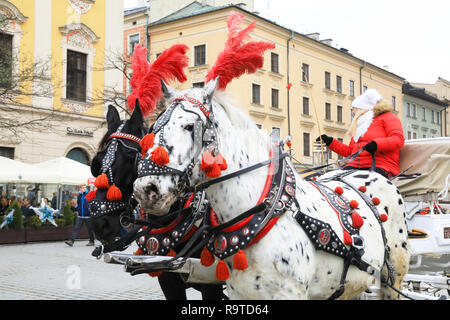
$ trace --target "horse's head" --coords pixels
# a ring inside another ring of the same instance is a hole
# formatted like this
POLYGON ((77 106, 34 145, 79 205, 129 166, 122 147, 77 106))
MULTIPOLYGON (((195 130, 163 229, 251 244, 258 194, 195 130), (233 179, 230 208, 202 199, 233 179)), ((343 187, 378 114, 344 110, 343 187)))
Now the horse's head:
POLYGON ((119 236, 121 228, 120 216, 124 211, 133 192, 133 183, 137 177, 137 162, 140 155, 141 148, 139 143, 145 132, 143 124, 143 117, 138 102, 129 120, 121 120, 118 111, 113 106, 109 106, 107 114, 107 132, 100 143, 98 152, 94 158, 91 165, 91 172, 96 178, 95 184, 97 188, 95 192, 95 196, 90 202, 91 215, 93 228, 96 238, 104 244, 114 241, 117 236, 119 236))
POLYGON ((182 193, 183 188, 196 182, 203 177, 199 164, 205 150, 209 150, 213 154, 217 148, 216 125, 211 108, 212 98, 216 89, 217 79, 208 83, 205 88, 192 88, 180 93, 162 83, 163 91, 166 101, 173 101, 158 118, 149 131, 153 141, 149 146, 145 156, 138 163, 138 177, 134 184, 135 197, 144 211, 154 215, 164 215, 182 193))

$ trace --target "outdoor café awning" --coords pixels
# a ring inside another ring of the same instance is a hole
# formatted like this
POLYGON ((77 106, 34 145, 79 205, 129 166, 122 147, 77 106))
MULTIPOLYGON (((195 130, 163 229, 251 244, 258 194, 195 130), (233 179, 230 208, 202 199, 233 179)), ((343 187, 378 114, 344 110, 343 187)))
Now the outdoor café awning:
POLYGON ((5 157, 0 157, 0 183, 46 183, 51 184, 58 180, 57 174, 44 168, 39 168, 33 165, 24 163, 17 160, 13 160, 5 157))
POLYGON ((79 162, 65 157, 61 157, 53 159, 33 165, 36 167, 45 170, 51 171, 56 174, 57 178, 53 183, 65 185, 73 185, 88 184, 88 179, 93 179, 90 169, 90 167, 79 162))

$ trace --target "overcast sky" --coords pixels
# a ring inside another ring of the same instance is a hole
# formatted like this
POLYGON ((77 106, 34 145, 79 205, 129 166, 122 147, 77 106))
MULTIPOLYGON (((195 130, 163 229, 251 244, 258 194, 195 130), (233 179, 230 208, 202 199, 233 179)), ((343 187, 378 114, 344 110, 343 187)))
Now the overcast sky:
MULTIPOLYGON (((333 39, 333 46, 346 48, 355 56, 380 67, 388 66, 388 70, 402 77, 411 82, 428 83, 433 83, 440 77, 450 81, 450 1, 444 0, 313 0, 306 1, 294 0, 255 0, 255 10, 263 16, 283 26, 304 34, 316 32, 320 32, 320 39, 333 39)), ((137 4, 137 0, 124 0, 124 7, 131 7, 137 4)))

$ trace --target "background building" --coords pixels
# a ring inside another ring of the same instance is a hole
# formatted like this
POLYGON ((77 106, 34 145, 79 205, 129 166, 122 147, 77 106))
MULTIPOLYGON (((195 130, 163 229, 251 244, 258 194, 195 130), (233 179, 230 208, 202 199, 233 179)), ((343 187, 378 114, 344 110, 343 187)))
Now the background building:
POLYGON ((0 90, 0 106, 2 110, 2 120, 6 121, 7 125, 0 125, 0 154, 31 163, 39 162, 58 157, 66 156, 84 163, 89 164, 96 151, 98 143, 105 132, 104 124, 107 101, 112 94, 122 94, 123 82, 121 67, 110 68, 110 62, 114 57, 123 55, 123 39, 117 36, 123 32, 123 1, 90 0, 0 0, 0 16, 3 22, 0 26, 1 58, 10 62, 1 66, 10 77, 4 78, 0 85, 4 90, 0 90), (11 126, 18 129, 11 131, 11 126))
POLYGON ((191 86, 202 86, 207 72, 214 64, 226 41, 228 32, 226 21, 231 11, 240 11, 245 17, 243 28, 256 20, 256 28, 252 35, 253 40, 271 41, 276 45, 275 49, 265 54, 265 63, 262 69, 251 75, 245 75, 229 84, 227 91, 240 107, 249 114, 258 126, 269 133, 274 130, 282 137, 289 135, 293 137, 294 157, 304 165, 311 165, 313 161, 312 143, 319 134, 326 134, 345 141, 345 135, 351 121, 350 103, 367 88, 376 87, 384 98, 393 101, 398 115, 402 116, 401 106, 403 78, 356 57, 346 49, 333 47, 331 39, 320 40, 318 34, 305 35, 265 19, 239 5, 211 6, 204 2, 192 2, 184 7, 150 24, 148 30, 149 36, 150 59, 154 60, 159 53, 177 43, 183 43, 189 46, 189 63, 187 83, 177 85, 177 89, 185 89, 191 86))

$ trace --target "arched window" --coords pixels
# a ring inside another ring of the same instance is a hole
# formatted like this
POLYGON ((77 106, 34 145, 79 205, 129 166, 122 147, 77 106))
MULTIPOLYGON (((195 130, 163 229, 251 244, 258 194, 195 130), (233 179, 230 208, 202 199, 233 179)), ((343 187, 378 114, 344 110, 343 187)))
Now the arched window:
POLYGON ((83 149, 79 148, 75 148, 71 150, 70 150, 66 156, 68 158, 79 162, 86 165, 90 165, 90 163, 89 158, 87 154, 83 149))

